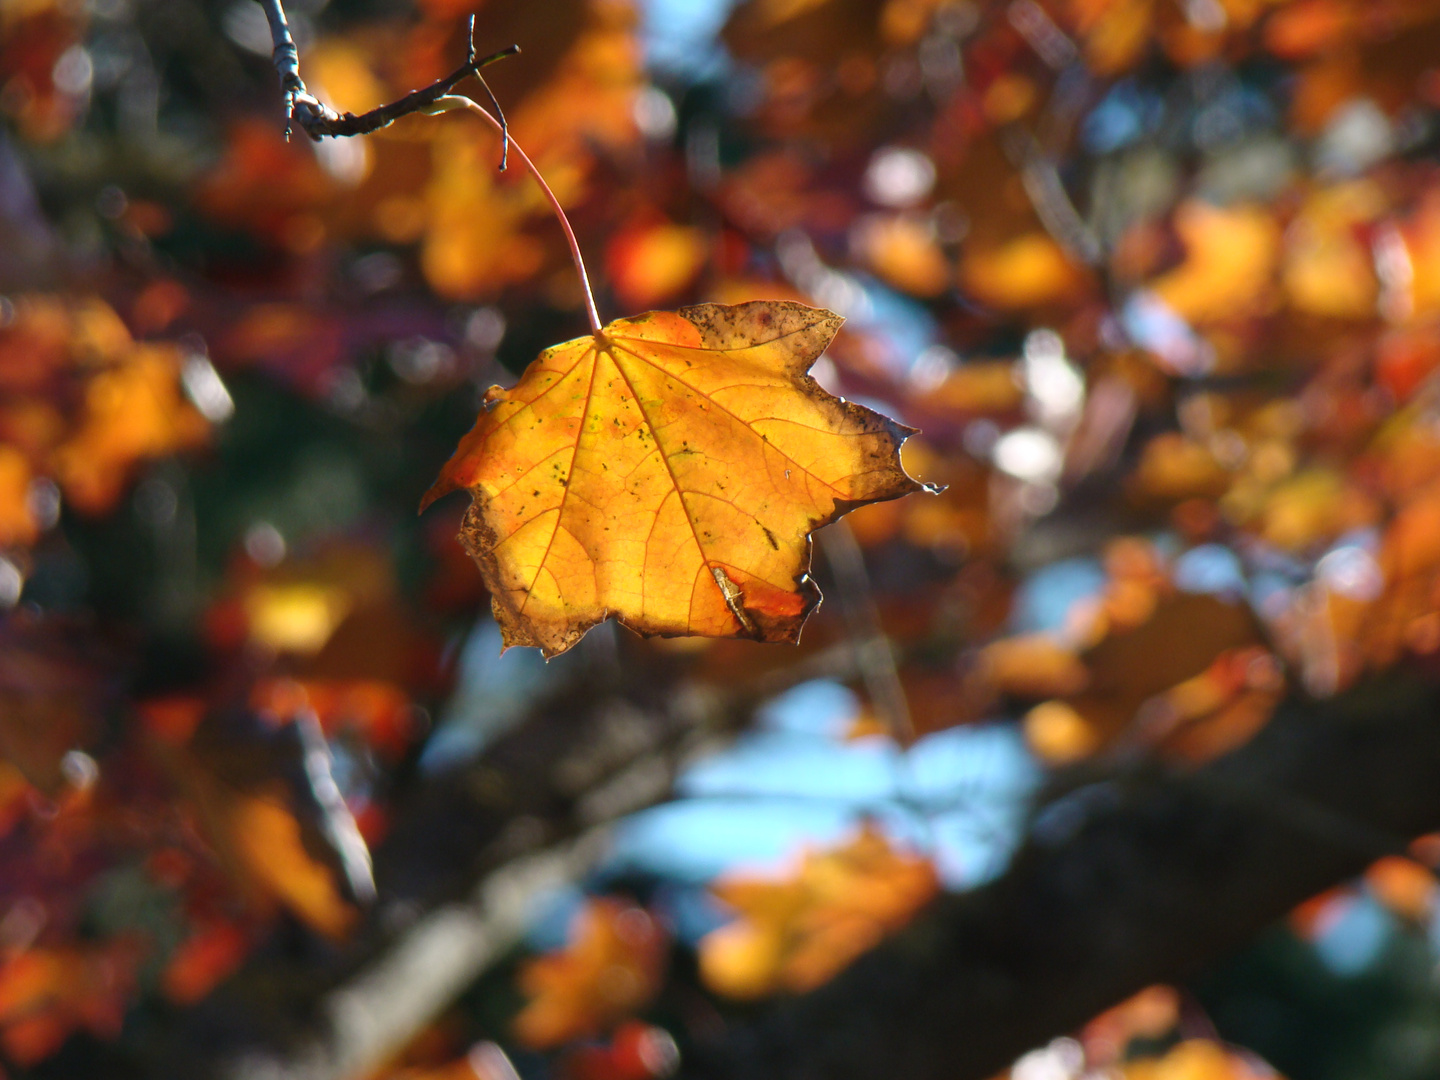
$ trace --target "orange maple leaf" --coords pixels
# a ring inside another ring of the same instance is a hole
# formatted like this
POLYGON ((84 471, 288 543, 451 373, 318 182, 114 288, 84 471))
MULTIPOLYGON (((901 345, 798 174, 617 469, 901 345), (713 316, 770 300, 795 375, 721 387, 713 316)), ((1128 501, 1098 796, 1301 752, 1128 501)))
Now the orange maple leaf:
POLYGON ((577 913, 567 947, 528 961, 519 974, 520 987, 530 999, 513 1021, 514 1034, 524 1045, 538 1049, 549 1048, 574 1039, 597 1034, 647 1004, 658 990, 665 966, 667 939, 665 932, 645 910, 615 898, 592 899, 577 913))
POLYGON ((769 880, 738 875, 716 882, 711 891, 735 910, 740 918, 705 935, 699 946, 700 973, 708 987, 731 998, 752 999, 780 991, 803 993, 822 985, 891 933, 903 927, 940 889, 935 866, 925 857, 895 849, 878 829, 867 822, 853 839, 832 850, 806 853, 793 875, 783 880, 769 880))
POLYGON ((757 301, 732 307, 710 304, 616 320, 593 335, 546 349, 511 391, 491 388, 482 414, 421 504, 464 486, 473 496, 460 536, 482 571, 506 645, 537 645, 550 657, 568 650, 590 627, 612 616, 643 635, 736 637, 794 642, 820 593, 808 576, 811 531, 860 504, 891 499, 922 488, 899 464, 899 447, 913 430, 825 392, 806 373, 840 327, 840 316, 793 302, 757 301))

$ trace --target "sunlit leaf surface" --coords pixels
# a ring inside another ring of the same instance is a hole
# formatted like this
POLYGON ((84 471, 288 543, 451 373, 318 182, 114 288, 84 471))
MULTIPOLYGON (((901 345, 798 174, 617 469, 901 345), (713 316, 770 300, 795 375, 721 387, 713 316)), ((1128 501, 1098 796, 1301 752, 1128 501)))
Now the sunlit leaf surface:
POLYGON ((922 488, 899 465, 898 450, 909 431, 870 410, 827 394, 805 373, 841 325, 837 315, 793 303, 755 302, 734 307, 707 305, 617 320, 600 333, 545 350, 513 390, 492 389, 484 411, 422 504, 461 486, 473 496, 460 536, 481 568, 508 645, 536 645, 553 657, 571 647, 589 627, 612 615, 642 634, 747 637, 765 641, 795 641, 820 592, 808 578, 809 533, 857 504, 893 498, 922 488))

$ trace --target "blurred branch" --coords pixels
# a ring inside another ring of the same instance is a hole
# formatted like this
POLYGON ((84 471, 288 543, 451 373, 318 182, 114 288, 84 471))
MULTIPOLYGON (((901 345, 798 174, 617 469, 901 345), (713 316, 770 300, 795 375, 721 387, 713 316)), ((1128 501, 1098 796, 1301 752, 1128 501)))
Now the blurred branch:
POLYGON ((1016 125, 1007 132, 1003 144, 1009 158, 1020 174, 1024 189, 1044 227, 1065 250, 1086 265, 1098 263, 1103 252, 1098 240, 1069 197, 1055 165, 1031 134, 1016 125))
MULTIPOLYGON (((455 71, 424 88, 414 91, 395 101, 358 115, 349 112, 339 113, 312 96, 300 75, 298 50, 292 36, 281 0, 259 0, 265 10, 273 44, 272 57, 287 103, 286 137, 290 135, 292 122, 297 123, 315 141, 325 136, 342 137, 368 134, 386 127, 406 115, 428 112, 466 78, 474 76, 486 91, 504 132, 505 122, 502 110, 480 73, 482 68, 521 51, 519 45, 512 45, 484 57, 477 58, 474 41, 474 15, 470 17, 467 30, 467 58, 455 71)), ((509 141, 502 136, 502 172, 506 166, 509 141)))
POLYGON ((559 885, 580 883, 602 853, 607 824, 668 797, 679 770, 744 728, 757 705, 787 687, 818 677, 856 677, 854 650, 847 643, 814 654, 782 669, 744 681, 724 696, 692 683, 677 669, 643 670, 594 655, 561 688, 469 765, 433 778, 375 852, 375 877, 379 895, 374 919, 334 965, 324 986, 305 981, 305 966, 277 979, 275 955, 260 958, 194 1011, 188 1031, 156 1051, 167 1066, 188 1059, 189 1067, 170 1074, 242 1080, 339 1080, 372 1072, 516 946, 538 899, 559 885), (221 1025, 236 1042, 218 1047, 202 1033, 221 1025))
POLYGON ((719 1080, 765 1075, 770 1080, 822 1076, 830 1080, 980 1080, 1150 984, 1182 980, 1245 943, 1305 899, 1357 875, 1371 860, 1440 825, 1440 691, 1394 673, 1330 701, 1290 699, 1260 736, 1233 754, 1189 774, 1129 767, 1090 777, 1036 814, 1027 844, 1002 879, 972 892, 944 898, 904 932, 815 993, 779 1003, 751 1024, 727 1029, 691 1048, 687 1076, 719 1080))
POLYGON ((517 859, 485 878, 469 898, 440 906, 419 919, 391 948, 351 981, 326 996, 320 1006, 323 1033, 284 1058, 262 1052, 238 1058, 221 1074, 236 1080, 334 1080, 367 1074, 402 1050, 417 1032, 462 994, 478 975, 503 957, 522 938, 538 902, 554 890, 580 879, 603 851, 600 834, 589 834, 569 843, 517 859))
MULTIPOLYGON (((1300 903, 1440 823, 1440 691, 1394 674, 1328 702, 1291 698, 1262 733, 1236 753, 1190 773, 1132 762, 1087 766, 1063 777, 1034 818, 1026 845, 998 882, 941 901, 902 933, 813 994, 774 1003, 748 1023, 688 1033, 686 1075, 711 1080, 825 1076, 834 1080, 978 1080, 1149 984, 1180 980, 1244 942, 1300 903)), ((683 764, 743 727, 756 704, 789 684, 820 674, 857 678, 855 650, 847 644, 718 696, 671 671, 588 672, 449 780, 432 784, 375 855, 381 912, 353 962, 326 988, 290 987, 274 973, 274 956, 255 971, 270 1019, 258 1016, 254 997, 230 987, 201 1006, 231 1028, 248 1011, 246 1045, 203 1058, 225 1080, 337 1080, 375 1068, 514 947, 538 896, 557 885, 582 880, 602 851, 606 824, 665 797, 683 764)), ((210 1025, 198 1016, 192 1036, 210 1025)))
POLYGON ((894 738, 903 745, 913 741, 915 734, 905 692, 900 679, 893 647, 882 627, 863 553, 847 522, 842 520, 829 528, 819 530, 815 535, 836 579, 840 602, 854 645, 856 665, 872 704, 894 738))

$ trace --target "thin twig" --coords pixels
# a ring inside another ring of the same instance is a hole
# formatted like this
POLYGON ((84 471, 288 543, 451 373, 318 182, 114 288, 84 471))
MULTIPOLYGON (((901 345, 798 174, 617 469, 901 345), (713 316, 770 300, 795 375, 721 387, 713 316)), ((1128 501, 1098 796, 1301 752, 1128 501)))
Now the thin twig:
POLYGON ((841 606, 849 627, 855 653, 855 661, 872 704, 894 739, 904 746, 914 741, 915 733, 906 695, 898 671, 894 650, 882 628, 863 554, 846 522, 842 521, 815 534, 838 582, 841 606))
POLYGON ((286 94, 287 116, 285 135, 288 140, 291 133, 291 120, 293 116, 296 96, 307 92, 299 73, 298 49, 291 34, 281 0, 260 0, 270 28, 272 40, 272 61, 280 78, 282 90, 286 94))
MULTIPOLYGON (((316 142, 323 137, 346 137, 368 134, 386 127, 406 115, 430 111, 438 100, 446 96, 461 82, 472 75, 480 81, 495 108, 503 130, 505 126, 503 114, 492 92, 480 74, 481 69, 497 61, 521 52, 517 44, 480 58, 476 57, 474 41, 474 15, 470 17, 467 36, 467 58, 455 71, 426 87, 359 115, 348 112, 340 113, 321 102, 309 92, 300 74, 298 50, 291 34, 281 0, 259 0, 265 11, 273 42, 272 59, 286 96, 287 118, 285 133, 288 138, 295 122, 316 142)), ((502 150, 501 170, 505 170, 508 154, 502 150)))
POLYGON ((536 166, 510 136, 501 106, 480 72, 483 67, 521 51, 516 44, 482 58, 476 58, 474 39, 475 16, 470 16, 467 28, 467 60, 450 74, 427 87, 412 92, 395 101, 359 115, 337 112, 310 94, 299 73, 298 52, 288 26, 282 0, 261 0, 271 29, 273 45, 272 57, 287 100, 286 138, 290 135, 292 123, 297 123, 313 139, 362 135, 384 128, 403 116, 419 113, 428 115, 463 108, 480 116, 500 134, 502 143, 501 172, 507 168, 509 148, 513 147, 545 195, 562 226, 581 285, 592 333, 600 335, 601 325, 592 290, 577 239, 559 201, 536 166), (450 93, 455 86, 472 75, 481 83, 494 109, 493 115, 467 96, 450 93))
POLYGON ((1004 148, 1011 161, 1020 172, 1023 187, 1044 227, 1069 254, 1090 266, 1098 263, 1102 254, 1100 243, 1068 195, 1053 162, 1042 150, 1032 134, 1017 125, 1007 132, 1003 142, 1004 148))
MULTIPOLYGON (((294 118, 313 140, 323 136, 342 137, 368 134, 386 127, 404 116, 427 111, 471 74, 479 78, 479 68, 520 52, 519 45, 512 45, 478 60, 469 60, 450 74, 427 87, 410 93, 394 102, 376 108, 358 116, 348 112, 339 114, 302 89, 294 97, 292 109, 294 118)), ((486 84, 486 92, 494 99, 486 84)))

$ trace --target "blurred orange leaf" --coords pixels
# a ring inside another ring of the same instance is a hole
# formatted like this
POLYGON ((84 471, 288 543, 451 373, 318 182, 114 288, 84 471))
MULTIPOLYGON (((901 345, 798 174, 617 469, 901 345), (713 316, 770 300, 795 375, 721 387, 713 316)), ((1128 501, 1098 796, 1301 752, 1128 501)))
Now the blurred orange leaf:
POLYGON ((313 680, 271 679, 258 682, 251 692, 251 705, 258 711, 267 711, 279 717, 289 717, 303 709, 313 711, 323 731, 329 736, 353 729, 367 742, 393 760, 405 752, 414 733, 410 699, 398 685, 380 680, 313 680))
POLYGON ((618 298, 627 307, 644 308, 670 299, 690 284, 704 265, 708 246, 702 233, 697 229, 662 221, 649 221, 635 224, 617 233, 609 244, 606 261, 609 278, 618 298))
POLYGON ((705 983, 717 992, 733 998, 754 998, 781 991, 803 993, 824 983, 891 932, 905 925, 917 910, 936 894, 940 882, 929 859, 895 850, 879 830, 867 823, 853 840, 831 851, 807 853, 792 876, 778 881, 736 876, 713 885, 714 895, 737 911, 737 920, 706 935, 700 943, 700 970, 705 983))
POLYGON ((29 545, 38 538, 40 530, 30 499, 31 468, 25 455, 13 447, 0 443, 0 548, 29 545))
POLYGON ((1039 633, 1003 639, 986 646, 981 655, 984 679, 999 692, 1032 699, 1067 695, 1079 692, 1089 681, 1088 671, 1074 651, 1049 635, 1039 633))
POLYGON ((135 970, 144 950, 134 939, 121 938, 102 944, 29 949, 0 965, 0 1043, 8 1057, 20 1065, 32 1065, 54 1053, 72 1032, 82 1028, 102 1037, 112 1038, 119 1032, 134 984, 135 970))
POLYGON ((334 869, 314 857, 307 848, 301 825, 280 789, 254 793, 238 790, 211 776, 199 774, 190 786, 192 802, 200 812, 207 836, 244 884, 263 896, 277 900, 315 930, 330 937, 341 938, 354 926, 359 912, 340 894, 334 869))
POLYGON ((1074 299, 1084 287, 1085 279, 1081 270, 1055 241, 1043 233, 1035 232, 1022 235, 997 246, 977 247, 966 252, 960 266, 960 284, 982 302, 1002 310, 1016 310, 1074 299))
POLYGON ((189 1005, 202 999, 222 980, 237 968, 251 949, 252 939, 238 923, 222 920, 213 920, 194 928, 191 934, 170 956, 161 975, 161 987, 168 1000, 180 1005, 189 1005))
MULTIPOLYGON (((310 744, 299 725, 316 723, 313 717, 280 718, 226 710, 207 713, 202 705, 173 700, 151 704, 145 711, 153 747, 194 814, 197 826, 256 913, 269 914, 280 904, 319 933, 337 939, 347 934, 360 916, 352 897, 373 891, 368 852, 329 775, 314 777, 316 748, 310 744)), ((323 740, 317 728, 312 738, 323 740)))
POLYGON ((1216 459, 1210 448, 1177 432, 1168 432, 1157 436, 1146 444, 1138 467, 1132 477, 1132 484, 1139 493, 1163 499, 1182 499, 1194 497, 1215 498, 1229 487, 1230 474, 1216 459))
POLYGON ((1173 310, 1190 321, 1205 322, 1227 319, 1264 310, 1273 290, 1272 279, 1279 255, 1280 231, 1267 209, 1256 206, 1215 207, 1195 199, 1181 205, 1176 213, 1175 226, 1186 248, 1186 261, 1151 284, 1151 289, 1173 310))
POLYGON ((23 454, 32 476, 54 476, 74 507, 92 515, 108 511, 117 501, 139 463, 201 445, 208 437, 209 423, 182 395, 183 352, 174 345, 135 342, 117 314, 101 300, 24 294, 16 299, 14 318, 0 329, 0 410, 0 462, 0 544, 8 531, 16 543, 38 526, 15 501, 22 470, 14 454, 23 454))
POLYGON ((1113 579, 1098 599, 1079 608, 1076 631, 1095 643, 1077 657, 1036 636, 1004 640, 986 647, 1007 660, 1011 681, 989 684, 1016 693, 1053 693, 1056 697, 1033 708, 1025 719, 1025 736, 1039 757, 1055 765, 1090 755, 1122 736, 1190 761, 1206 761, 1243 743, 1268 721, 1286 686, 1278 662, 1261 644, 1261 627, 1248 608, 1204 594, 1172 593, 1147 543, 1123 539, 1113 544, 1106 563, 1113 579))
POLYGON ((644 909, 611 897, 589 900, 573 920, 570 943, 565 948, 527 962, 519 974, 520 989, 531 999, 512 1022, 518 1040, 533 1048, 546 1048, 599 1033, 644 1006, 658 990, 663 973, 668 936, 644 909))
POLYGON ((952 268, 937 240, 933 226, 922 217, 903 214, 875 215, 859 220, 852 234, 852 248, 861 262, 869 265, 879 276, 902 290, 921 297, 933 297, 948 289, 953 277, 952 268))
POLYGON ((1373 895, 1392 911, 1416 924, 1422 924, 1434 914, 1440 895, 1440 886, 1432 869, 1412 859, 1399 856, 1386 856, 1371 864, 1364 874, 1364 882, 1373 895))

